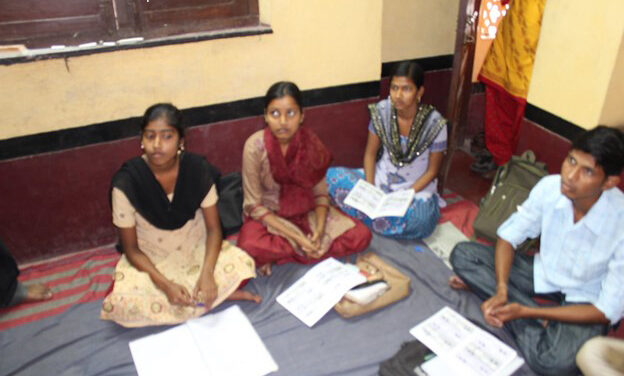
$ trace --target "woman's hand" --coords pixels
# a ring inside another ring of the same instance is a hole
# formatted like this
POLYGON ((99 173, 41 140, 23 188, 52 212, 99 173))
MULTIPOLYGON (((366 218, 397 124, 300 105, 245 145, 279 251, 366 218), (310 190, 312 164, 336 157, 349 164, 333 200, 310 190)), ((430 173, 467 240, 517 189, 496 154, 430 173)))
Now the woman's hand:
POLYGON ((140 271, 147 273, 156 287, 165 293, 170 304, 188 306, 193 304, 191 296, 186 288, 166 278, 155 266, 149 258, 139 249, 135 226, 130 228, 119 228, 119 232, 122 245, 127 258, 131 265, 140 271))
POLYGON ((321 246, 321 242, 323 235, 322 231, 318 231, 303 237, 298 241, 298 243, 308 258, 318 259, 324 256, 328 249, 323 250, 321 246))
POLYGON ((321 243, 324 233, 324 229, 318 229, 318 228, 313 231, 313 233, 308 235, 307 237, 317 250, 320 249, 321 243))
POLYGON ((310 253, 309 254, 310 257, 315 258, 317 259, 321 257, 325 254, 327 250, 323 253, 321 246, 321 242, 324 235, 324 233, 323 229, 318 229, 313 232, 313 233, 308 235, 308 238, 314 247, 314 250, 310 253))
POLYGON ((299 246, 306 254, 311 253, 316 251, 317 249, 314 244, 310 239, 308 236, 302 234, 302 235, 298 236, 295 240, 299 246))
POLYGON ((211 308, 213 303, 217 297, 218 293, 218 287, 212 273, 201 274, 198 280, 193 293, 193 298, 196 302, 205 305, 206 308, 211 308))
POLYGON ((193 304, 192 298, 187 289, 183 286, 171 281, 169 281, 163 286, 162 290, 166 295, 170 304, 175 305, 189 306, 193 304))
POLYGON ((318 255, 319 249, 310 238, 310 236, 302 235, 298 236, 295 240, 303 252, 305 256, 312 258, 318 258, 322 255, 318 255))
POLYGON ((432 152, 429 156, 428 166, 426 170, 416 181, 412 186, 412 188, 416 193, 421 191, 423 189, 432 181, 437 177, 442 165, 444 154, 443 152, 432 152))

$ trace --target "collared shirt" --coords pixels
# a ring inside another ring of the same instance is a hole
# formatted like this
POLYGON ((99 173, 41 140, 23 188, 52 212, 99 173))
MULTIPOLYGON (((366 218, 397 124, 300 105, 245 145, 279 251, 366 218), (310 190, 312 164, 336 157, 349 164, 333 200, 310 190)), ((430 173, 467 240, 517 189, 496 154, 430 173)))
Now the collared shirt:
POLYGON ((534 284, 536 293, 563 292, 568 302, 589 302, 602 312, 613 324, 624 316, 624 194, 616 187, 603 192, 598 200, 581 220, 575 223, 572 202, 560 192, 560 175, 552 175, 541 179, 533 189, 525 202, 498 228, 497 235, 512 244, 514 248, 528 238, 535 238, 541 234, 540 249, 534 260, 534 284))

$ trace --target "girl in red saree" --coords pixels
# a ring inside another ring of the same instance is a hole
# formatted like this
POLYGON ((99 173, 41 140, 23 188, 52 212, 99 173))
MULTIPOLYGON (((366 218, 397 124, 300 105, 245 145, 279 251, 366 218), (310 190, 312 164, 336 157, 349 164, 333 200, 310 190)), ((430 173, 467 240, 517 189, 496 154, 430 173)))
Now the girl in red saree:
POLYGON ((280 264, 289 262, 312 263, 328 257, 341 257, 364 250, 370 242, 371 233, 361 222, 349 217, 330 205, 327 187, 324 176, 331 160, 330 153, 314 133, 302 125, 304 118, 301 103, 301 93, 293 82, 278 82, 270 87, 265 97, 265 120, 267 127, 251 135, 244 145, 242 173, 244 197, 243 210, 246 218, 239 236, 238 245, 254 258, 262 274, 270 274, 272 264, 280 264))

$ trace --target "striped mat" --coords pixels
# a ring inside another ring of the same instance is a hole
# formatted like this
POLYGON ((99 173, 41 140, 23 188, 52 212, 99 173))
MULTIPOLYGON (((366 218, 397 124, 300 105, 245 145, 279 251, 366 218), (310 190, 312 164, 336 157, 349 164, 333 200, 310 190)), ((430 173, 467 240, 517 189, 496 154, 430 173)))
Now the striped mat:
POLYGON ((54 295, 52 299, 40 302, 25 303, 10 308, 0 309, 0 331, 62 313, 74 305, 101 299, 106 295, 112 283, 112 277, 115 266, 120 256, 113 246, 64 256, 25 267, 20 272, 19 280, 27 284, 32 283, 44 283, 52 289, 54 295))

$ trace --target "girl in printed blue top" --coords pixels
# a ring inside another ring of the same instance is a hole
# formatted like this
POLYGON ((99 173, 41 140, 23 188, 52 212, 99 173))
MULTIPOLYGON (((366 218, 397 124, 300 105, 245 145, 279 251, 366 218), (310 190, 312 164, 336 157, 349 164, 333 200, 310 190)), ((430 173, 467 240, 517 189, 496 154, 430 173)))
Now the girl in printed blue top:
POLYGON ((376 232, 383 235, 401 238, 424 238, 432 233, 440 216, 439 205, 440 199, 437 193, 437 177, 447 145, 447 132, 446 121, 433 106, 420 103, 424 90, 424 74, 422 69, 416 62, 403 62, 396 66, 391 77, 389 97, 375 104, 369 105, 371 120, 368 127, 369 131, 362 169, 351 169, 340 167, 328 169, 327 181, 331 198, 346 213, 362 221, 376 232), (404 217, 384 217, 372 219, 365 214, 345 204, 344 200, 359 179, 364 179, 387 193, 407 189, 414 189, 414 199, 404 217))

